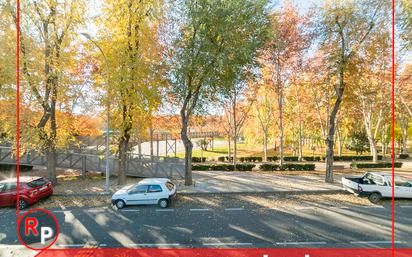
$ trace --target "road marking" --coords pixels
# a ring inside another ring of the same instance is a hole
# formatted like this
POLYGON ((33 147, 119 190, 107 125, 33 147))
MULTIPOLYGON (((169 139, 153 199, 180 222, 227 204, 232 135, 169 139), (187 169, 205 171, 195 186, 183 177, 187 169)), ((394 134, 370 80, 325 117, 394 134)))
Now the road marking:
POLYGON ((359 208, 375 209, 383 209, 386 207, 382 206, 359 206, 359 208))
POLYGON ((224 210, 229 211, 237 211, 244 210, 244 208, 242 207, 240 208, 227 208, 224 210))
POLYGON ((311 207, 313 206, 309 207, 297 207, 294 209, 299 210, 311 210, 317 208, 315 207, 311 207))
POLYGON ((9 248, 26 248, 26 246, 22 245, 12 245, 0 244, 0 249, 9 248))
POLYGON ((99 244, 99 247, 107 247, 107 244, 99 244))
POLYGON ((229 245, 227 246, 240 245, 244 246, 249 245, 254 245, 251 243, 203 243, 204 246, 222 246, 229 245))
POLYGON ((135 210, 137 209, 133 210, 121 210, 121 212, 138 212, 141 210, 135 210))
POLYGON ((178 243, 162 243, 154 244, 142 243, 140 244, 128 244, 128 246, 133 247, 163 247, 176 246, 180 246, 180 244, 178 243))
POLYGON ((91 209, 85 210, 88 212, 100 212, 107 211, 108 208, 94 208, 96 209, 91 209))
POLYGON ((173 209, 156 209, 156 211, 161 212, 172 212, 175 210, 173 209))
MULTIPOLYGON (((393 242, 391 241, 354 241, 349 243, 353 244, 390 244, 393 242)), ((395 241, 395 243, 399 244, 403 242, 400 241, 395 241)))
POLYGON ((190 211, 209 211, 211 210, 207 208, 205 209, 190 209, 190 211))
POLYGON ((60 247, 64 247, 62 248, 67 247, 83 247, 87 245, 84 244, 59 244, 56 246, 60 247))
POLYGON ((412 208, 412 205, 400 205, 401 208, 412 208))
POLYGON ((52 212, 56 213, 60 213, 71 212, 70 210, 55 210, 52 212))
POLYGON ((280 245, 324 245, 328 243, 326 242, 277 242, 273 244, 280 245))

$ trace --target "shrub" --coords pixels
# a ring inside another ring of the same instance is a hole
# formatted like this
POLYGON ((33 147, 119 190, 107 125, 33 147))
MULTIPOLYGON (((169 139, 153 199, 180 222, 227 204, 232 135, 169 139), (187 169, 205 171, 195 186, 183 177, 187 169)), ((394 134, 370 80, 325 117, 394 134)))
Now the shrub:
MULTIPOLYGON (((192 170, 201 171, 213 170, 214 171, 233 171, 234 169, 234 165, 232 164, 196 164, 192 165, 192 170)), ((239 171, 252 171, 252 169, 256 166, 253 164, 237 164, 236 166, 236 170, 239 171)))
POLYGON ((271 157, 267 157, 267 160, 270 161, 277 161, 278 159, 278 157, 277 156, 273 156, 271 157))
POLYGON ((211 141, 212 140, 206 139, 200 139, 200 140, 196 142, 196 145, 202 149, 203 151, 207 151, 209 145, 211 141))
POLYGON ((261 170, 266 171, 278 171, 282 170, 297 171, 311 171, 315 170, 315 164, 311 164, 291 163, 287 163, 282 166, 281 168, 279 164, 262 164, 260 167, 261 170))
POLYGON ((237 164, 236 167, 237 170, 240 171, 252 171, 252 169, 257 165, 251 164, 237 164))
POLYGON ((399 157, 399 159, 408 159, 409 157, 409 155, 407 154, 400 154, 399 157))
MULTIPOLYGON (((360 163, 354 162, 349 166, 352 168, 358 169, 369 168, 391 168, 393 163, 389 162, 369 163, 360 163)), ((404 163, 399 162, 395 162, 394 164, 395 168, 401 168, 403 164, 404 163)))
POLYGON ((227 157, 223 156, 219 156, 221 157, 218 157, 218 161, 220 162, 224 162, 225 161, 227 157))
POLYGON ((294 162, 298 161, 298 157, 296 156, 284 156, 284 161, 289 161, 294 162))
POLYGON ((206 157, 192 157, 192 161, 193 163, 197 163, 206 162, 206 157))
POLYGON ((201 171, 206 171, 210 170, 210 166, 212 165, 195 164, 192 165, 192 170, 201 171))
POLYGON ((324 159, 323 157, 319 156, 304 156, 301 158, 305 161, 313 161, 311 162, 316 161, 323 161, 324 159))
POLYGON ((255 157, 251 156, 253 157, 240 157, 239 161, 240 160, 242 162, 262 162, 263 158, 261 157, 255 157))
MULTIPOLYGON (((367 156, 359 155, 357 156, 334 156, 334 161, 371 161, 373 160, 373 156, 367 156)), ((382 155, 378 155, 378 160, 382 160, 382 155)))

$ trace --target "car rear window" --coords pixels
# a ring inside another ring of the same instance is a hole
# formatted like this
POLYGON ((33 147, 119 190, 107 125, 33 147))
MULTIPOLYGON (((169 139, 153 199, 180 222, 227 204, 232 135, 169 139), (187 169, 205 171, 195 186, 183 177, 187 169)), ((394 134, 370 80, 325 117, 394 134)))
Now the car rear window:
POLYGON ((42 186, 48 182, 46 179, 42 178, 35 180, 28 183, 27 184, 28 186, 33 187, 37 187, 42 186))
POLYGON ((173 190, 174 186, 174 184, 170 182, 166 182, 166 186, 171 192, 173 190))

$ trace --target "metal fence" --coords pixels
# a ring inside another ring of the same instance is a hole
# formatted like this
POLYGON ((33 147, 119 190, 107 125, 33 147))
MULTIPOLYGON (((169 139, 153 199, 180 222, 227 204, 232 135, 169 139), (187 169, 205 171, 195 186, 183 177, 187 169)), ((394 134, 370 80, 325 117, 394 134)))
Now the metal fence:
MULTIPOLYGON (((161 157, 141 155, 128 154, 126 174, 129 176, 142 177, 156 177, 183 178, 185 168, 184 161, 178 158, 161 157)), ((58 152, 57 155, 56 166, 59 168, 81 170, 83 174, 89 171, 105 172, 105 160, 104 155, 98 155, 70 152, 58 152)), ((43 166, 47 166, 47 157, 35 151, 26 151, 20 158, 20 163, 24 165, 43 166)), ((0 163, 7 164, 15 164, 16 159, 11 147, 0 147, 0 163)), ((111 174, 117 174, 119 167, 119 160, 115 157, 109 157, 109 163, 111 174)))

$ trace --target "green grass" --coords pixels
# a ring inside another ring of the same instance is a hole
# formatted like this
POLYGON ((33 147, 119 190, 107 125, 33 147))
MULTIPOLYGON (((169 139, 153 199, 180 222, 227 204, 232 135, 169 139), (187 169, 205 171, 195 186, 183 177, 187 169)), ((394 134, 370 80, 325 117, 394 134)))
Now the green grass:
MULTIPOLYGON (((237 156, 240 157, 256 156, 263 157, 264 155, 263 151, 261 146, 249 146, 244 143, 238 143, 237 148, 237 156)), ((227 146, 219 147, 214 147, 212 151, 212 149, 208 149, 208 151, 203 151, 199 149, 193 149, 193 157, 212 157, 227 156, 227 146)), ((313 152, 307 148, 303 148, 303 156, 324 156, 326 152, 322 151, 317 151, 313 152)), ((277 149, 276 153, 273 148, 268 149, 268 156, 279 156, 279 152, 277 149)), ((343 150, 342 155, 356 155, 356 153, 351 151, 343 150)), ((293 151, 286 149, 284 153, 285 156, 293 156, 293 151)), ((184 152, 182 152, 177 154, 177 157, 184 158, 184 152)), ((233 145, 232 147, 232 157, 233 155, 233 145)), ((365 155, 369 155, 366 152, 365 155)))

